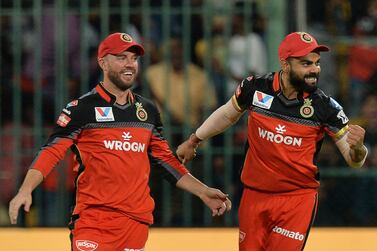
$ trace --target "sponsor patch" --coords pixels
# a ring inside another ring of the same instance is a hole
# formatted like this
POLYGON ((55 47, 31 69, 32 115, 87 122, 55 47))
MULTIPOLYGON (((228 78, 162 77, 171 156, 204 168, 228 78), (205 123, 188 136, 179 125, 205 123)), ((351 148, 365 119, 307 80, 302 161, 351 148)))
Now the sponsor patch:
POLYGON ((64 107, 63 112, 64 112, 69 115, 71 114, 71 112, 65 108, 64 107))
POLYGON ((71 102, 67 104, 66 108, 73 107, 78 105, 78 100, 75 100, 71 101, 71 102))
POLYGON ((112 107, 95 107, 95 111, 96 119, 97 122, 102 122, 113 121, 115 120, 114 117, 112 109, 112 107))
POLYGON ((286 229, 283 228, 278 226, 275 226, 271 231, 276 233, 295 240, 303 241, 305 237, 304 234, 286 229))
POLYGON ((93 241, 87 240, 76 240, 76 247, 81 251, 93 251, 97 249, 98 245, 99 244, 93 241))
POLYGON ((60 126, 62 127, 66 127, 71 120, 71 118, 65 114, 63 113, 61 113, 56 123, 60 126))
POLYGON ((240 244, 243 240, 244 242, 245 236, 246 238, 246 233, 242 231, 239 231, 239 242, 240 244))
POLYGON ((253 102, 252 104, 259 107, 266 109, 270 109, 272 102, 274 98, 273 96, 269 95, 259 91, 256 91, 254 94, 253 98, 253 102))
POLYGON ((349 120, 347 116, 346 115, 343 110, 340 110, 337 115, 337 118, 341 119, 343 124, 346 124, 349 120))

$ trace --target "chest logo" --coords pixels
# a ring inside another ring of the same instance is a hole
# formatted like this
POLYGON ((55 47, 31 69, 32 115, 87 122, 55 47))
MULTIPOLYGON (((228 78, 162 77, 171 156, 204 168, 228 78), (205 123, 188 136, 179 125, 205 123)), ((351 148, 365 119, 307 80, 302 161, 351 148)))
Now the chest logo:
POLYGON ((148 117, 148 115, 146 111, 143 107, 141 103, 137 102, 135 103, 136 109, 136 114, 137 118, 141 121, 146 121, 148 117))
POLYGON ((253 102, 252 104, 259 107, 266 109, 270 109, 272 102, 274 98, 273 96, 269 95, 259 91, 256 91, 254 94, 253 98, 253 102))
POLYGON ((113 121, 115 120, 114 117, 112 109, 112 107, 95 107, 95 111, 96 119, 97 122, 104 122, 113 121))
POLYGON ((313 116, 314 112, 314 109, 312 105, 311 106, 312 100, 310 99, 304 99, 304 104, 301 106, 300 111, 301 116, 305 118, 309 118, 313 116))

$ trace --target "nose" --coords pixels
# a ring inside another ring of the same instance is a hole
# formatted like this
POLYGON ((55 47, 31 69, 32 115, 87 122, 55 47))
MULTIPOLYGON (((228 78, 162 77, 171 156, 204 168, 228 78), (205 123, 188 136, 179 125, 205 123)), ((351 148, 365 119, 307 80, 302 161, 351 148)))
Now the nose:
POLYGON ((310 73, 312 73, 319 74, 321 70, 320 65, 317 65, 313 64, 313 65, 310 69, 310 73))

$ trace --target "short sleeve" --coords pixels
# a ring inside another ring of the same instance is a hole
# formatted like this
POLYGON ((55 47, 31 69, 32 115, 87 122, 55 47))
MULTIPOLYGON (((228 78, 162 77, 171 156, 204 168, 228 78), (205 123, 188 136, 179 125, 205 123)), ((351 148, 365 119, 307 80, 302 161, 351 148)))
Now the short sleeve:
POLYGON ((236 107, 239 111, 241 111, 245 110, 252 105, 252 100, 253 94, 255 90, 254 84, 255 80, 254 76, 250 76, 246 78, 236 87, 236 89, 233 98, 233 102, 236 107))

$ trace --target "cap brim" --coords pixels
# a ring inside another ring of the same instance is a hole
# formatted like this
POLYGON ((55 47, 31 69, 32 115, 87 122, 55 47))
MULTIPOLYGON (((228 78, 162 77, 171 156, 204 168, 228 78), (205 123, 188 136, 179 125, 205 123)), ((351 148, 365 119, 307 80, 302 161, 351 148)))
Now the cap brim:
POLYGON ((107 54, 111 54, 116 55, 121 53, 125 51, 131 51, 136 53, 137 55, 142 56, 144 55, 144 48, 140 45, 136 43, 131 44, 127 45, 111 50, 108 50, 105 55, 107 54))
POLYGON ((142 56, 144 55, 144 48, 142 46, 138 44, 133 44, 135 45, 131 45, 127 47, 124 51, 133 51, 139 55, 142 56))
POLYGON ((308 47, 302 50, 291 55, 289 56, 292 57, 300 57, 305 56, 310 53, 313 52, 325 52, 330 51, 330 48, 324 45, 315 45, 317 46, 308 47))

